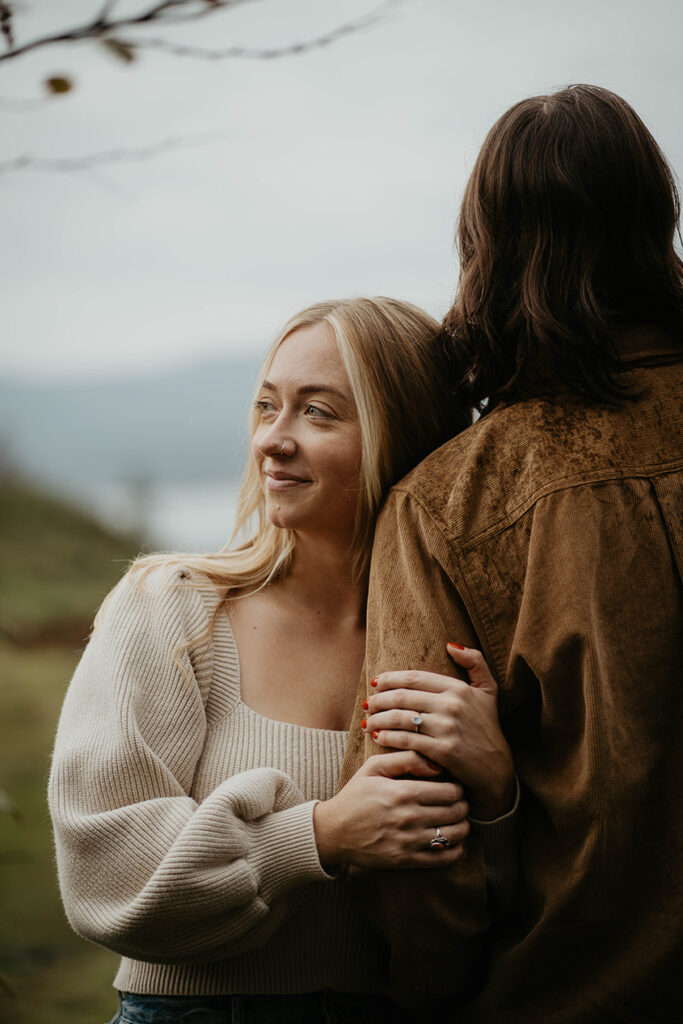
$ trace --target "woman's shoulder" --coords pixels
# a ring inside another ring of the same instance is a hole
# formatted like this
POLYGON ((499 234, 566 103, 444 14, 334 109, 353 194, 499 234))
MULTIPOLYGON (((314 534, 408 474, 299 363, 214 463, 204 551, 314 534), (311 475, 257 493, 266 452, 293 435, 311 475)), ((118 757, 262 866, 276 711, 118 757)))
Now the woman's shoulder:
POLYGON ((176 557, 159 555, 140 558, 130 566, 123 577, 105 599, 95 621, 96 630, 102 624, 125 619, 139 630, 148 629, 155 623, 160 627, 164 624, 174 625, 182 631, 209 622, 221 598, 220 591, 206 576, 176 557))
POLYGON ((139 560, 131 566, 116 586, 105 599, 96 617, 92 635, 77 670, 79 676, 96 673, 141 691, 150 687, 156 691, 163 684, 169 691, 184 687, 188 679, 194 678, 204 702, 208 695, 214 668, 216 639, 216 613, 221 600, 221 592, 207 577, 177 558, 156 556, 139 560))
POLYGON ((138 583, 144 582, 146 589, 157 592, 164 590, 171 586, 183 585, 210 586, 209 580, 190 565, 194 556, 190 554, 179 555, 159 553, 161 554, 141 555, 129 565, 119 584, 126 581, 138 583))

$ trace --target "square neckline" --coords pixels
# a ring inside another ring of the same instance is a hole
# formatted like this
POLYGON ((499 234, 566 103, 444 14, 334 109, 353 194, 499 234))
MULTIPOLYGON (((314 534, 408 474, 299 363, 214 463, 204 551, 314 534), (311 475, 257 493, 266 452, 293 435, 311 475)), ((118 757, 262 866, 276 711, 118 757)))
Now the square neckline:
POLYGON ((350 730, 337 730, 303 725, 296 723, 270 717, 258 711, 245 702, 242 695, 241 682, 241 665, 239 651, 233 632, 227 605, 224 605, 224 617, 230 644, 232 648, 236 670, 236 706, 245 709, 247 713, 263 721, 273 725, 320 735, 349 738, 350 730))

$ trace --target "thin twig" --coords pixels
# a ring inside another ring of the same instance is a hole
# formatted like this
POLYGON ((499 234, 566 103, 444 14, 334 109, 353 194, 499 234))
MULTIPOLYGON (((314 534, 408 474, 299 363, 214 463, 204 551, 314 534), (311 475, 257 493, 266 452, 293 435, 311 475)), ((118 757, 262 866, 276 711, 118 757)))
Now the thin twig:
MULTIPOLYGON (((194 21, 205 17, 213 13, 219 9, 228 9, 234 6, 239 6, 244 3, 253 2, 257 0, 203 0, 203 5, 193 12, 182 12, 178 15, 170 14, 165 14, 159 19, 163 25, 185 24, 189 21, 194 21)), ((198 3, 201 0, 190 0, 190 2, 198 3)))
POLYGON ((156 22, 175 24, 194 20, 227 8, 241 5, 252 0, 173 0, 161 0, 155 5, 136 15, 130 15, 117 18, 108 18, 114 3, 106 3, 94 20, 78 27, 33 40, 20 46, 13 46, 0 56, 0 61, 11 59, 39 48, 61 42, 71 42, 103 37, 124 28, 156 22), (189 9, 183 12, 181 17, 168 18, 167 14, 184 7, 189 9))
POLYGON ((204 133, 199 135, 176 138, 169 138, 146 146, 131 148, 119 148, 75 157, 55 158, 37 157, 27 154, 0 163, 0 174, 23 170, 50 171, 74 171, 85 170, 104 164, 135 162, 151 159, 165 152, 209 144, 221 141, 227 137, 224 133, 204 133))
MULTIPOLYGON (((128 29, 156 23, 166 25, 182 24, 202 18, 220 11, 254 2, 256 0, 162 0, 141 13, 117 18, 108 17, 117 0, 108 0, 93 21, 78 27, 33 40, 20 46, 13 46, 0 56, 0 62, 14 58, 33 50, 57 43, 102 39, 114 36, 122 29, 128 29)), ((175 43, 161 38, 130 40, 131 47, 161 50, 175 55, 211 59, 271 59, 295 55, 328 45, 345 36, 362 29, 378 21, 389 8, 397 6, 404 0, 387 0, 365 16, 342 25, 313 39, 275 48, 232 47, 220 50, 215 50, 175 43)))
POLYGON ((211 60, 236 59, 249 59, 260 60, 277 59, 297 55, 330 45, 342 38, 361 30, 378 21, 381 17, 381 9, 387 5, 385 5, 364 17, 340 26, 321 35, 307 40, 272 48, 253 48, 238 46, 220 49, 212 49, 184 44, 175 43, 159 38, 140 40, 135 43, 136 48, 145 49, 154 49, 181 57, 190 57, 211 60))

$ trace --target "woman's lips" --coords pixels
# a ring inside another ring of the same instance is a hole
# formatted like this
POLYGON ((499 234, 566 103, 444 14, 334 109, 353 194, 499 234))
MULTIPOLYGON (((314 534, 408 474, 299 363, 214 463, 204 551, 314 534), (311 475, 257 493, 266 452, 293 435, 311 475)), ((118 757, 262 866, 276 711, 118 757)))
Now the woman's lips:
POLYGON ((278 472, 273 474, 269 473, 265 473, 265 485, 267 490, 274 491, 283 491, 311 482, 308 480, 278 472))

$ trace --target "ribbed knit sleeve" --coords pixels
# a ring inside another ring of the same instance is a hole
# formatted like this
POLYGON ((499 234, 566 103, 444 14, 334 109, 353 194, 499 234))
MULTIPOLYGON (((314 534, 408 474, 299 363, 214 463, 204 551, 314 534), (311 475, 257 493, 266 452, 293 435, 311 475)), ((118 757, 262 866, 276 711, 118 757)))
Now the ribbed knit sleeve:
POLYGON ((176 570, 161 567, 145 577, 129 573, 110 596, 71 683, 58 728, 49 791, 62 896, 69 921, 79 934, 129 957, 155 962, 193 963, 225 957, 263 944, 287 914, 287 893, 298 885, 328 877, 319 864, 312 823, 313 801, 305 802, 301 791, 281 770, 262 767, 242 772, 224 781, 200 803, 189 795, 207 731, 205 705, 210 685, 211 646, 207 639, 212 609, 208 596, 176 570))

